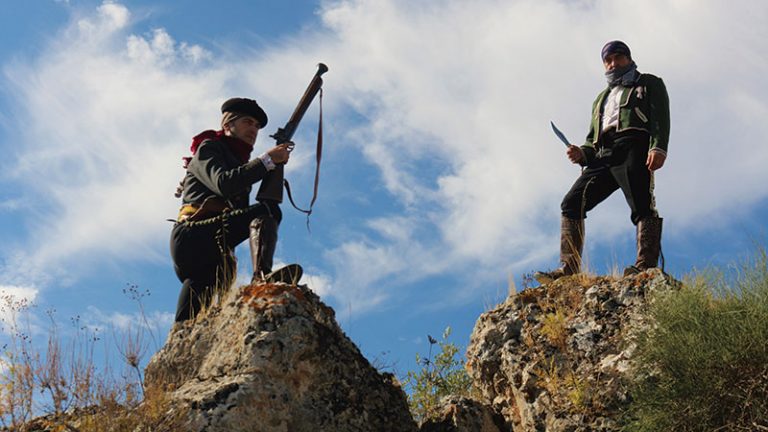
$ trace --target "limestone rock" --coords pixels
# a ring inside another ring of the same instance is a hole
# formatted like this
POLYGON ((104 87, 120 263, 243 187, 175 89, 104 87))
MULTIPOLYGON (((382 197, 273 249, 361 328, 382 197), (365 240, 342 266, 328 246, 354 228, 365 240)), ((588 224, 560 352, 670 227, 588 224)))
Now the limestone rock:
POLYGON ((618 431, 618 414, 627 401, 626 376, 634 349, 632 333, 643 324, 640 313, 647 304, 646 294, 654 290, 665 290, 677 288, 680 283, 655 269, 621 279, 580 275, 560 279, 548 285, 529 289, 513 295, 494 309, 481 315, 475 326, 467 353, 467 370, 482 395, 482 401, 488 403, 519 431, 618 431))
POLYGON ((219 304, 200 314, 198 318, 173 327, 165 345, 151 360, 146 369, 146 387, 167 389, 178 410, 183 411, 191 431, 315 432, 378 431, 386 432, 413 431, 417 429, 408 409, 406 398, 393 376, 377 372, 341 330, 335 320, 333 310, 328 307, 307 287, 281 284, 263 284, 233 289, 223 296, 219 304))
POLYGON ((440 401, 440 414, 438 418, 431 419, 421 425, 420 432, 507 432, 512 430, 506 425, 502 416, 494 411, 487 405, 472 399, 456 396, 447 396, 440 401))

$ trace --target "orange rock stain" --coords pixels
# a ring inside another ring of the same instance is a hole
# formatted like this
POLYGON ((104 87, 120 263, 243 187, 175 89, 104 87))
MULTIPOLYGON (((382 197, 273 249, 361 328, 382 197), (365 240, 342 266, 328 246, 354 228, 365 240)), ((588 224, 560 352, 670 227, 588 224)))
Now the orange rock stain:
POLYGON ((243 288, 240 296, 243 302, 258 310, 262 310, 274 305, 284 305, 290 300, 288 296, 291 296, 301 302, 306 301, 306 297, 299 288, 293 285, 266 283, 249 285, 243 288))

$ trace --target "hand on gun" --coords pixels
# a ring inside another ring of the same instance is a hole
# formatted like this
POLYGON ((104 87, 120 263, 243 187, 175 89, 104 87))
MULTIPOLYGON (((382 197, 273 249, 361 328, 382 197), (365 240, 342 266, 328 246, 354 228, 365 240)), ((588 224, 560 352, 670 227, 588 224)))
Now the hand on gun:
POLYGON ((287 141, 280 144, 267 151, 267 153, 275 164, 287 164, 290 154, 293 149, 295 145, 292 141, 287 141))

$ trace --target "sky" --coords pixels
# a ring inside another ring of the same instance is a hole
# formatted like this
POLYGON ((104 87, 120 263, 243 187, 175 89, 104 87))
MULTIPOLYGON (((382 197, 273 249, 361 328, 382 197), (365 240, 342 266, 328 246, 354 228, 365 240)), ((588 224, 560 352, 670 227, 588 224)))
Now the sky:
MULTIPOLYGON (((276 260, 281 263, 298 262, 306 269, 303 281, 335 309, 339 324, 372 362, 400 375, 415 368, 414 355, 428 352, 427 335, 438 336, 450 325, 452 341, 465 348, 477 316, 525 285, 526 274, 556 266, 559 241, 559 203, 579 173, 548 126, 551 119, 577 144, 586 136, 592 100, 606 86, 599 51, 606 41, 620 38, 629 45, 640 70, 662 76, 670 94, 672 127, 667 164, 655 174, 657 206, 664 221, 663 251, 667 271, 678 277, 708 266, 727 266, 765 242, 768 207, 768 115, 767 3, 761 0, 704 1, 544 0, 336 0, 114 1, 76 0, 4 0, 0 17, 0 240, 0 291, 3 297, 34 302, 29 321, 33 333, 45 334, 45 310, 64 323, 73 316, 92 328, 125 328, 142 320, 128 288, 140 290, 147 322, 162 342, 173 320, 179 287, 169 254, 169 234, 180 203, 173 195, 192 136, 219 125, 221 102, 232 96, 254 97, 271 118, 256 142, 257 153, 275 144, 269 135, 285 123, 320 61, 331 69, 324 76, 324 148, 318 201, 308 231, 304 216, 285 205, 276 260)), ((607 274, 634 262, 634 231, 624 197, 618 192, 587 215, 585 260, 592 273, 607 274)), ((294 138, 296 148, 285 170, 299 201, 305 205, 311 196, 318 107, 313 105, 294 138)), ((238 248, 240 282, 250 280, 248 249, 245 243, 238 248)), ((0 314, 8 338, 8 310, 0 314)))

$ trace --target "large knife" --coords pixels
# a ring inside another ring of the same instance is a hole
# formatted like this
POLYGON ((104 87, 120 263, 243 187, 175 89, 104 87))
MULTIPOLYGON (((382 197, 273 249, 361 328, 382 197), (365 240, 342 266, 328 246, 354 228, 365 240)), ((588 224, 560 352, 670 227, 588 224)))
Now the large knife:
POLYGON ((558 129, 556 125, 551 121, 550 122, 551 126, 556 136, 564 143, 566 147, 570 147, 572 145, 562 132, 558 129))

